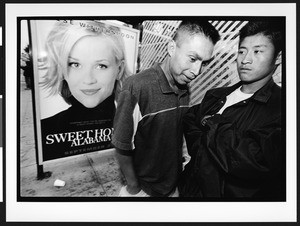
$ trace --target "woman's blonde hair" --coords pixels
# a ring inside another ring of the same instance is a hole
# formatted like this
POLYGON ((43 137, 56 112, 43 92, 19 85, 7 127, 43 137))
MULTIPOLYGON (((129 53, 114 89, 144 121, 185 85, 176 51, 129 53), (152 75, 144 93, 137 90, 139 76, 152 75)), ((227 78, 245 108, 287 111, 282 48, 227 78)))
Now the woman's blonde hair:
POLYGON ((56 22, 53 28, 48 35, 45 48, 47 52, 48 70, 44 77, 43 76, 42 87, 50 89, 50 95, 59 94, 64 98, 67 103, 70 103, 71 92, 70 91, 67 83, 64 79, 68 74, 68 58, 73 46, 82 38, 88 36, 100 36, 112 40, 114 54, 116 58, 117 63, 123 63, 123 68, 117 78, 114 91, 116 99, 117 98, 122 86, 122 82, 129 76, 129 72, 127 66, 124 43, 120 33, 120 28, 100 22, 94 21, 77 21, 73 20, 71 21, 60 21, 56 22))

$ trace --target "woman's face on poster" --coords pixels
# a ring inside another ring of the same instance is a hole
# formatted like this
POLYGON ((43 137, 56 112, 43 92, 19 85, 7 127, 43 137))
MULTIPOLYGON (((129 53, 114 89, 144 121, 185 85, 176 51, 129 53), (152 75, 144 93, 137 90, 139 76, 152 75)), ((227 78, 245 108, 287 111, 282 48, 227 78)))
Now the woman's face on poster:
POLYGON ((68 75, 65 79, 73 96, 83 105, 88 108, 93 108, 102 102, 113 93, 114 85, 121 68, 115 57, 111 41, 103 37, 88 36, 79 40, 73 47, 69 55, 68 66, 68 75))

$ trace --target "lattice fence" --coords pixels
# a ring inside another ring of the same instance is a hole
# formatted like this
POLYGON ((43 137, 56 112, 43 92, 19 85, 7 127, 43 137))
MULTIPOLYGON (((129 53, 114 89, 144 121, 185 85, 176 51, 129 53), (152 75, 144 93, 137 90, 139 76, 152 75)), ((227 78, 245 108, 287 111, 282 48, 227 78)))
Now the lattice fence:
MULTIPOLYGON (((205 68, 203 68, 201 73, 190 85, 191 96, 190 101, 190 105, 194 105, 200 103, 207 90, 216 87, 228 86, 239 81, 235 62, 237 54, 239 37, 238 34, 239 31, 248 21, 209 21, 214 25, 221 35, 221 39, 215 47, 214 54, 214 60, 209 63, 205 68)), ((162 62, 167 55, 166 47, 168 42, 173 36, 181 21, 156 20, 154 21, 143 21, 143 37, 141 45, 140 70, 143 70, 152 66, 156 62, 162 62)), ((281 67, 278 67, 274 75, 274 80, 281 86, 281 67)))
POLYGON ((155 20, 157 21, 144 21, 143 26, 143 36, 141 48, 141 58, 140 70, 146 69, 152 66, 156 62, 162 62, 167 55, 167 50, 166 52, 167 45, 170 40, 174 35, 181 21, 167 21, 165 20, 161 21, 155 20))

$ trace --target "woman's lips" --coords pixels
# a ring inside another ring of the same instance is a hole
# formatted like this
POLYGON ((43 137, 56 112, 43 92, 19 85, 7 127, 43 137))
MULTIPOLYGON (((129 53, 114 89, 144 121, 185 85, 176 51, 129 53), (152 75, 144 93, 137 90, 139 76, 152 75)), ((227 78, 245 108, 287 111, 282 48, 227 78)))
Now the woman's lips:
POLYGON ((86 95, 93 95, 97 93, 100 89, 82 89, 81 91, 86 95))

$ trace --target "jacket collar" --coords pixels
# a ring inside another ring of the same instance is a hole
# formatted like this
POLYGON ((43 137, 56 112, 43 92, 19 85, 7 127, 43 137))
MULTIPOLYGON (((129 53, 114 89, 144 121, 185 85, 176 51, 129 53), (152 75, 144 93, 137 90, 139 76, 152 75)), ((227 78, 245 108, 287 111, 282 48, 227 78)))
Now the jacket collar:
POLYGON ((271 78, 263 87, 256 92, 254 93, 253 98, 254 99, 258 101, 266 103, 268 101, 272 94, 272 88, 275 84, 276 85, 273 79, 271 78))
MULTIPOLYGON (((271 96, 272 92, 272 88, 275 84, 275 83, 272 78, 262 87, 262 88, 255 92, 251 98, 257 101, 265 103, 268 101, 271 96)), ((216 90, 211 93, 216 97, 221 98, 228 95, 242 85, 242 82, 238 82, 232 86, 224 88, 226 89, 214 89, 216 90)))

